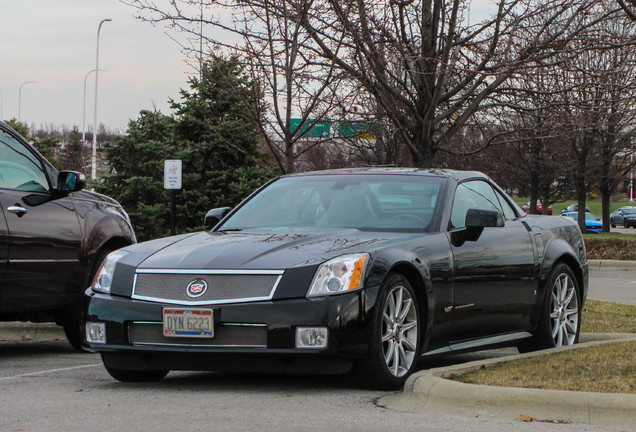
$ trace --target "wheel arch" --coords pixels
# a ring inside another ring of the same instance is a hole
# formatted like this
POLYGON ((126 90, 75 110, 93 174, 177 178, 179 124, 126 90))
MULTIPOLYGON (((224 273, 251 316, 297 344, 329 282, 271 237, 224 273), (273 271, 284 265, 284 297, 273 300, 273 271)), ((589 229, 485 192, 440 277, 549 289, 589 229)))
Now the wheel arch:
MULTIPOLYGON (((585 284, 585 276, 580 264, 576 258, 571 255, 567 254, 563 254, 556 260, 552 266, 552 268, 561 263, 565 264, 570 268, 574 275, 577 281, 577 286, 579 294, 579 298, 581 299, 580 306, 582 309, 585 299, 586 295, 585 284)), ((547 278, 545 282, 547 284, 547 278)))
POLYGON ((130 239, 123 236, 114 236, 109 238, 102 244, 96 247, 91 253, 87 261, 87 267, 88 271, 85 272, 85 276, 84 287, 87 287, 91 283, 90 279, 95 266, 100 263, 95 262, 103 251, 113 251, 130 245, 134 243, 130 239))

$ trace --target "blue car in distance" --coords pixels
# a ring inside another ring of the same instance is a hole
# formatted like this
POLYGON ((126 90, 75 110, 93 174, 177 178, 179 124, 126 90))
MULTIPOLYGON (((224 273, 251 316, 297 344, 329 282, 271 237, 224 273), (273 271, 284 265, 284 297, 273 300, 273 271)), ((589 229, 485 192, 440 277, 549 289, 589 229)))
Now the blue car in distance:
POLYGON ((613 229, 618 225, 621 225, 625 228, 636 227, 636 207, 630 206, 625 206, 627 207, 622 207, 613 212, 610 216, 610 224, 613 229))
MULTIPOLYGON (((591 233, 598 233, 602 232, 602 223, 600 219, 591 213, 587 212, 585 214, 585 220, 586 232, 591 233)), ((567 212, 562 214, 562 216, 572 217, 571 218, 578 222, 578 212, 567 212)))

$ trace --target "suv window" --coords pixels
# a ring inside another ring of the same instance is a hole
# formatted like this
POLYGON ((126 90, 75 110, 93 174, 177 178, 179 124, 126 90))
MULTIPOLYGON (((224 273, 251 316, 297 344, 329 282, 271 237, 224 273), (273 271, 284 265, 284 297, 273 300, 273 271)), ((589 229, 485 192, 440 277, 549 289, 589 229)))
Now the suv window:
POLYGON ((30 191, 49 191, 49 184, 42 163, 19 141, 5 131, 0 130, 0 188, 30 191))

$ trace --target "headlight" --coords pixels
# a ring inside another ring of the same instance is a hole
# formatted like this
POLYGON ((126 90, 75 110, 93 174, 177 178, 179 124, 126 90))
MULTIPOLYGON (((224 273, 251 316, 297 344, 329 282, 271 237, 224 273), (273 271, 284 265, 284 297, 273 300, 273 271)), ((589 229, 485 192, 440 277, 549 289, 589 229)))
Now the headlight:
POLYGON ((362 288, 364 272, 369 256, 368 254, 351 254, 341 256, 330 260, 320 265, 312 281, 307 297, 322 296, 342 293, 362 288))
POLYGON ((127 251, 123 251, 115 251, 111 253, 104 259, 92 282, 91 287, 93 291, 109 294, 110 293, 113 276, 116 264, 122 257, 128 253, 127 251))

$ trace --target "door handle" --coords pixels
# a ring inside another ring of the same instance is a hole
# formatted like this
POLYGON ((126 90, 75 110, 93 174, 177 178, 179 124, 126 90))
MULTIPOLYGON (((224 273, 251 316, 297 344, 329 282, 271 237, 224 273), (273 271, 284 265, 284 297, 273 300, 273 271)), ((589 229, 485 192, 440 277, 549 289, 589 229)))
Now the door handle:
POLYGON ((21 217, 24 215, 28 212, 26 208, 16 205, 15 205, 7 208, 7 211, 15 214, 19 216, 17 217, 21 217))

